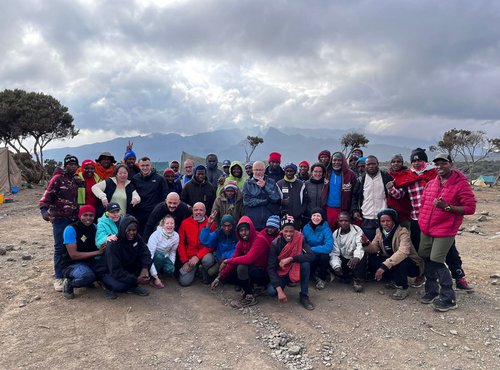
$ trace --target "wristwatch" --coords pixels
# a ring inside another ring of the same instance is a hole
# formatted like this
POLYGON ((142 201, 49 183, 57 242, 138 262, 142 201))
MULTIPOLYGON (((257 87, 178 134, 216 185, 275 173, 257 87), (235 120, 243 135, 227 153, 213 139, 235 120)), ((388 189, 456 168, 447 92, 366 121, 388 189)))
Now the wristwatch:
POLYGON ((451 207, 452 206, 448 205, 443 209, 447 212, 450 212, 451 211, 451 207))

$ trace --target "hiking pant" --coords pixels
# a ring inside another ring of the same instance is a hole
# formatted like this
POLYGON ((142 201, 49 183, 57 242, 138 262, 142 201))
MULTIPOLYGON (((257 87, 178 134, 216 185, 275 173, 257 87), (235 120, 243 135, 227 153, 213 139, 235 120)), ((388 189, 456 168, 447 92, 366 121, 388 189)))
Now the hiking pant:
POLYGON ((329 254, 321 253, 314 253, 315 259, 315 260, 311 262, 311 266, 310 277, 314 277, 316 270, 318 270, 318 275, 317 273, 318 278, 324 281, 327 279, 327 272, 328 270, 330 257, 329 254))
MULTIPOLYGON (((394 281, 396 285, 401 287, 404 289, 408 289, 408 277, 415 277, 419 275, 420 271, 418 266, 411 258, 407 257, 402 261, 398 264, 385 271, 382 277, 385 280, 390 281, 394 281)), ((373 257, 369 262, 374 264, 371 267, 372 270, 376 271, 380 266, 388 257, 380 255, 376 255, 372 255, 369 257, 373 257)))
POLYGON ((205 270, 206 274, 210 268, 215 264, 215 259, 213 253, 207 253, 195 267, 190 270, 192 271, 187 272, 180 268, 179 273, 179 284, 184 287, 191 285, 196 275, 197 270, 200 265, 205 270))
POLYGON ((102 277, 102 281, 107 289, 115 292, 122 293, 128 291, 129 289, 137 287, 139 285, 136 283, 132 284, 128 283, 126 283, 117 279, 113 276, 110 274, 106 274, 102 277))
POLYGON ((167 257, 166 257, 164 253, 160 252, 155 252, 153 259, 153 262, 156 269, 158 273, 163 273, 167 275, 172 276, 174 272, 174 265, 171 260, 167 257))
MULTIPOLYGON (((300 265, 300 296, 307 297, 308 295, 308 289, 310 274, 310 262, 301 262, 300 265)), ((267 287, 267 291, 269 296, 276 297, 277 293, 276 289, 270 282, 267 287)), ((287 276, 280 277, 281 280, 280 285, 283 290, 291 281, 288 274, 287 276)))
POLYGON ((252 265, 247 265, 239 264, 224 281, 234 284, 242 288, 246 294, 253 294, 253 284, 266 285, 270 282, 265 268, 252 265))
POLYGON ((362 281, 366 278, 366 274, 367 254, 365 253, 362 259, 358 263, 354 269, 349 268, 348 263, 350 259, 340 256, 341 264, 342 275, 335 275, 343 279, 348 279, 352 278, 357 281, 362 281))

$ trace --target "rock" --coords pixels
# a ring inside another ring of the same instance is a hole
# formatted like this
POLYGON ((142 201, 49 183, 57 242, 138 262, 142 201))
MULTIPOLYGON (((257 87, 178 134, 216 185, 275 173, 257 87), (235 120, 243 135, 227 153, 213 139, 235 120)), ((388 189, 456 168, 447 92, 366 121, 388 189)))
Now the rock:
POLYGON ((489 216, 489 212, 487 211, 482 211, 484 212, 480 212, 480 215, 489 216))
POLYGON ((302 347, 294 345, 296 346, 292 346, 288 349, 288 353, 292 355, 298 355, 300 353, 301 349, 301 348, 302 347))
POLYGON ((5 245, 5 250, 8 251, 13 251, 14 249, 14 245, 7 245, 6 247, 5 245))
POLYGON ((7 251, 6 250, 4 247, 0 247, 0 255, 5 255, 7 251))
POLYGON ((493 273, 495 274, 491 274, 490 277, 492 279, 496 279, 500 278, 500 273, 493 273))
POLYGON ((7 258, 7 261, 13 262, 17 260, 16 259, 12 257, 8 257, 10 258, 7 258))
POLYGON ((477 221, 479 222, 483 222, 488 220, 487 216, 485 215, 480 215, 482 216, 478 217, 477 221))
POLYGON ((31 260, 32 258, 32 256, 28 254, 24 254, 23 256, 22 254, 22 260, 31 260))
POLYGON ((32 299, 34 301, 41 300, 41 297, 39 295, 35 295, 32 299))
POLYGON ((472 349, 466 346, 464 346, 463 349, 468 352, 471 352, 472 350, 472 349))
POLYGON ((494 279, 496 280, 491 281, 491 285, 498 285, 498 280, 494 279))
POLYGON ((455 330, 450 330, 450 332, 449 330, 450 334, 454 335, 458 335, 458 332, 455 330))
POLYGON ((471 233, 476 233, 480 232, 480 227, 478 225, 474 225, 467 230, 467 231, 471 233))

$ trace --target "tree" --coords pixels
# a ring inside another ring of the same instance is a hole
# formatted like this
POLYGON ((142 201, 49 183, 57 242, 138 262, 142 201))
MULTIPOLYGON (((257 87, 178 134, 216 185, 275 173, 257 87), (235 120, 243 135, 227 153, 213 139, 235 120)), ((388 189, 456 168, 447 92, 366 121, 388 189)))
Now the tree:
POLYGON ((246 155, 246 162, 250 162, 252 156, 258 145, 262 144, 264 142, 263 138, 256 136, 247 136, 246 140, 244 143, 244 148, 246 155))
POLYGON ((473 131, 462 129, 459 130, 454 128, 454 129, 444 132, 442 139, 437 143, 437 146, 430 146, 429 150, 434 151, 441 150, 449 154, 453 161, 460 157, 465 163, 464 170, 468 175, 471 181, 474 177, 474 169, 477 163, 483 160, 492 153, 500 151, 500 138, 488 139, 484 131, 473 131))
POLYGON ((354 149, 362 147, 366 147, 369 141, 364 134, 359 133, 355 132, 351 132, 346 134, 341 137, 340 142, 343 148, 342 151, 347 157, 354 149))
MULTIPOLYGON (((73 124, 73 117, 68 112, 68 108, 60 104, 60 102, 51 96, 42 93, 28 92, 16 89, 17 90, 5 90, 0 93, 0 140, 13 149, 19 156, 23 152, 35 157, 35 166, 39 174, 38 182, 44 176, 44 170, 43 149, 54 140, 72 138, 79 132, 73 124), (27 143, 28 139, 33 142, 30 149, 27 143)), ((28 169, 33 170, 28 164, 28 169)))

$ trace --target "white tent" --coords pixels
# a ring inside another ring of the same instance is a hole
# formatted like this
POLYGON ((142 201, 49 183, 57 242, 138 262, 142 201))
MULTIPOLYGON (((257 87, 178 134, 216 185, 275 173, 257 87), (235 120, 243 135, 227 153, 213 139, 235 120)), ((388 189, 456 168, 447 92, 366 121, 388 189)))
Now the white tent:
POLYGON ((20 188, 22 180, 21 172, 14 160, 11 154, 7 148, 0 148, 0 192, 9 192, 12 186, 16 186, 20 188))

